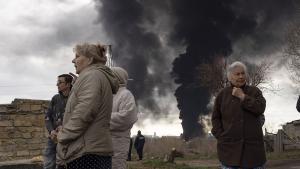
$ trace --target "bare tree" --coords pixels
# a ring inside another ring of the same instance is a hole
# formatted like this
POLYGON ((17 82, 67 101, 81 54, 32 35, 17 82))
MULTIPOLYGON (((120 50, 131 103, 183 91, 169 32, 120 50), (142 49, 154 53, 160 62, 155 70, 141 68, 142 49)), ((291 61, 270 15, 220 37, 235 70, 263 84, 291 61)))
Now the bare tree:
MULTIPOLYGON (((228 85, 228 82, 226 74, 226 62, 216 62, 218 63, 210 64, 202 64, 197 67, 197 74, 196 78, 197 84, 203 87, 207 87, 211 94, 215 96, 221 89, 228 85)), ((247 68, 248 76, 247 83, 250 85, 256 86, 260 88, 262 90, 266 90, 274 92, 278 91, 279 89, 273 85, 272 81, 269 77, 269 75, 272 71, 272 62, 266 59, 258 63, 254 64, 246 62, 243 62, 246 64, 247 68)))
POLYGON ((248 75, 247 83, 250 85, 256 86, 257 87, 264 91, 269 91, 275 93, 279 90, 280 90, 278 86, 274 86, 273 82, 269 75, 272 71, 273 69, 272 64, 273 66, 273 62, 266 59, 264 61, 263 59, 260 63, 254 64, 250 64, 246 62, 248 75))
POLYGON ((296 83, 300 85, 300 2, 298 1, 294 1, 295 6, 297 10, 297 16, 294 22, 293 22, 288 25, 288 27, 286 35, 286 46, 284 54, 286 58, 287 62, 287 69, 289 70, 291 79, 296 83))
POLYGON ((300 84, 300 23, 292 23, 294 24, 290 24, 288 30, 286 38, 287 45, 285 50, 284 54, 287 59, 287 69, 289 70, 291 79, 295 82, 295 83, 300 84))

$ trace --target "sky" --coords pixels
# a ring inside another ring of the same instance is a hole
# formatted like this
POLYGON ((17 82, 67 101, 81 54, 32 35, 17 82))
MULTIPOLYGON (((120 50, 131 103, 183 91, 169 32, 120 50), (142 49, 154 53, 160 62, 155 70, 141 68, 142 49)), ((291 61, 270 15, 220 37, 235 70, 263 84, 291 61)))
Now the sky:
MULTIPOLYGON (((93 0, 30 0, 23 1, 17 0, 10 0, 8 1, 0 0, 1 9, 0 14, 0 19, 2 24, 0 28, 0 35, 1 39, 0 46, 0 104, 5 104, 10 103, 16 98, 49 100, 57 91, 56 85, 57 75, 70 72, 74 72, 74 67, 71 61, 74 57, 73 48, 75 44, 85 42, 101 42, 105 44, 110 43, 109 37, 104 32, 101 22, 97 22, 98 14, 95 8, 95 4, 93 0)), ((283 66, 273 71, 270 75, 274 85, 279 87, 280 90, 275 93, 268 91, 263 91, 267 101, 267 105, 265 113, 266 119, 265 127, 268 131, 275 132, 285 123, 294 120, 300 119, 300 115, 295 108, 298 95, 298 87, 289 79, 287 69, 283 66)), ((161 108, 167 107, 171 107, 172 114, 163 115, 158 118, 152 118, 142 111, 139 115, 140 120, 132 129, 133 134, 140 130, 147 135, 152 135, 155 133, 160 136, 165 135, 179 135, 182 133, 181 122, 179 118, 179 112, 173 93, 169 93, 159 101, 161 108)))

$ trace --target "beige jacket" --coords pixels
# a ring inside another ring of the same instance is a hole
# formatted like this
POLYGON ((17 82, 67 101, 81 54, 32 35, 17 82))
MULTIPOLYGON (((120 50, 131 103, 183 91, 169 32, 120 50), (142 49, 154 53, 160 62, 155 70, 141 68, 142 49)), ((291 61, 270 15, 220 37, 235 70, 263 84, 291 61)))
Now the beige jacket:
POLYGON ((111 115, 113 94, 118 90, 118 81, 108 67, 96 64, 88 67, 81 72, 72 89, 67 103, 64 115, 63 128, 58 134, 57 157, 57 164, 63 165, 85 154, 96 154, 106 156, 110 156, 113 154, 112 147, 112 143, 110 131, 110 119, 111 115))

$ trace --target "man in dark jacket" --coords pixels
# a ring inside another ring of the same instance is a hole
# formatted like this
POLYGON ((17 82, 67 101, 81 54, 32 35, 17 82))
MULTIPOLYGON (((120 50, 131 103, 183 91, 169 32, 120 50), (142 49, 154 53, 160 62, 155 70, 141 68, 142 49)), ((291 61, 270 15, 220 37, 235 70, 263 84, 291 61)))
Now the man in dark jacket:
POLYGON ((143 156, 143 149, 145 141, 145 137, 142 135, 140 130, 139 130, 137 135, 135 139, 134 146, 136 150, 139 157, 139 160, 142 160, 143 156))
POLYGON ((233 62, 228 68, 227 76, 231 86, 225 88, 217 95, 212 116, 212 133, 216 138, 218 142, 217 145, 218 156, 222 165, 222 169, 234 169, 238 168, 259 169, 263 169, 266 162, 266 158, 263 139, 263 135, 260 118, 263 114, 265 110, 266 102, 260 90, 256 87, 246 85, 246 66, 240 62, 233 62))
POLYGON ((49 134, 47 144, 44 155, 44 169, 55 169, 56 167, 56 146, 57 138, 56 140, 58 129, 60 126, 61 128, 63 118, 63 114, 65 110, 66 103, 72 86, 71 84, 73 79, 71 75, 67 74, 63 74, 58 76, 58 80, 56 85, 57 85, 59 93, 53 96, 50 103, 47 111, 45 115, 45 124, 49 134))
POLYGON ((300 96, 299 96, 296 107, 298 112, 300 112, 300 96))

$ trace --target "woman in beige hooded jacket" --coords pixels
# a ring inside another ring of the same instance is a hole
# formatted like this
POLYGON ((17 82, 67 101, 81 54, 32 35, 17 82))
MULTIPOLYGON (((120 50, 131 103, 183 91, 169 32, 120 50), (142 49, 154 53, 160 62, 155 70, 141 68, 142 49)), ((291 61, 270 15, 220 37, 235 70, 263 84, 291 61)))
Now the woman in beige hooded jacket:
POLYGON ((111 119, 110 124, 110 128, 112 136, 114 154, 112 160, 112 169, 126 169, 126 161, 129 149, 130 141, 130 131, 133 125, 137 120, 137 109, 134 96, 133 97, 132 93, 126 88, 128 77, 127 71, 122 68, 118 67, 113 67, 112 70, 118 79, 120 87, 117 93, 113 97, 113 105, 111 119))
POLYGON ((64 115, 63 127, 58 134, 57 157, 57 163, 60 169, 111 169, 111 156, 113 155, 111 135, 110 132, 110 119, 111 115, 113 94, 118 90, 118 82, 110 68, 104 66, 106 62, 105 49, 104 47, 98 44, 86 44, 77 45, 74 50, 76 54, 74 59, 71 61, 75 64, 76 72, 79 76, 74 84, 68 99, 64 115))

